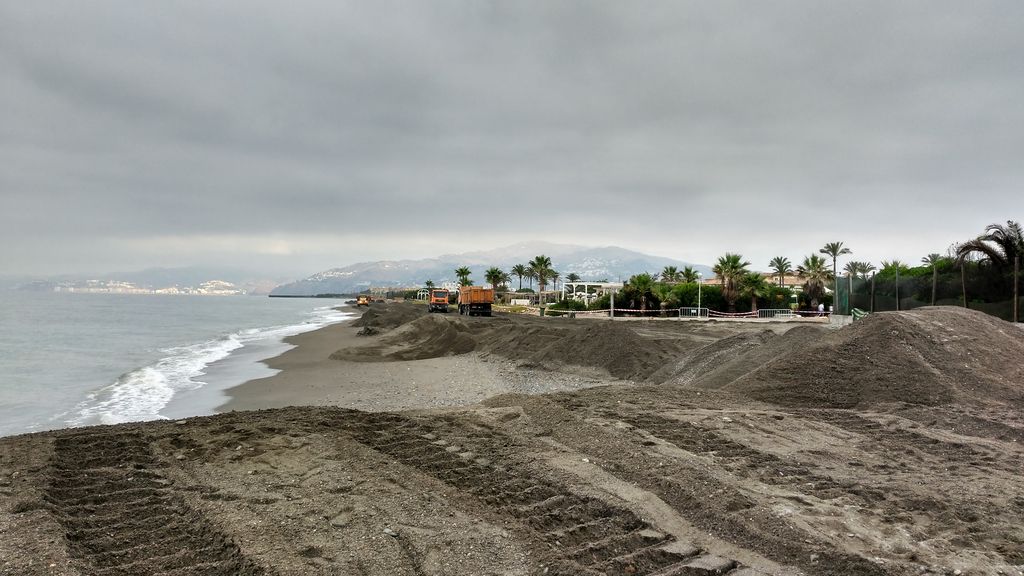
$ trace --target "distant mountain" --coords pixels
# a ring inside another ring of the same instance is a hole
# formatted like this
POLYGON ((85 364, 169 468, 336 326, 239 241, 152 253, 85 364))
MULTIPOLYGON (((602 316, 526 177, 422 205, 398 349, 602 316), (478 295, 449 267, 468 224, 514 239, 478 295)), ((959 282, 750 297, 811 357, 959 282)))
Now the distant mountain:
MULTIPOLYGON (((270 293, 276 296, 305 296, 330 293, 351 294, 372 287, 392 287, 396 288, 420 286, 428 279, 439 285, 447 281, 457 281, 454 270, 464 265, 472 271, 471 279, 477 284, 484 284, 484 270, 496 266, 508 272, 516 264, 524 264, 541 253, 552 259, 552 267, 564 277, 573 272, 585 280, 621 281, 641 272, 659 273, 666 266, 675 266, 680 269, 690 264, 706 276, 710 276, 710 268, 673 259, 649 255, 617 247, 589 247, 539 242, 517 244, 492 250, 442 255, 431 259, 365 262, 319 272, 305 279, 279 286, 270 293)), ((518 278, 513 277, 512 286, 518 288, 518 278)))

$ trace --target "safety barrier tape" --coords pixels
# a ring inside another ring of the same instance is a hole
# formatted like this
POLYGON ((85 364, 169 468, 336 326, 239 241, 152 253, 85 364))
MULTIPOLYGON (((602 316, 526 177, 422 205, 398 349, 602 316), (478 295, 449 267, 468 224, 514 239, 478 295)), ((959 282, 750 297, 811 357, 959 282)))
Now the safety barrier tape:
POLYGON ((734 313, 720 312, 712 310, 709 310, 708 315, 713 317, 734 318, 757 318, 757 312, 748 312, 734 313))

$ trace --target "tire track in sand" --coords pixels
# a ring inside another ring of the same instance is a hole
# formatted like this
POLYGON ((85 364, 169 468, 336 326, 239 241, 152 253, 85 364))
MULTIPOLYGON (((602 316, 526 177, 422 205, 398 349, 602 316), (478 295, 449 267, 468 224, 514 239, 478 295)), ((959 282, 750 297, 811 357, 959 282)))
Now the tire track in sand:
POLYGON ((514 463, 510 453, 512 441, 495 432, 474 430, 450 430, 456 421, 436 422, 385 413, 350 412, 337 423, 360 442, 471 495, 498 514, 516 519, 532 546, 545 551, 546 563, 543 573, 550 575, 580 575, 617 574, 671 576, 695 575, 765 576, 758 572, 679 541, 653 527, 630 511, 591 497, 577 494, 514 463))
POLYGON ((238 546, 175 495, 168 480, 158 472, 159 464, 144 437, 138 433, 85 431, 61 435, 55 442, 44 500, 64 529, 71 556, 81 562, 84 573, 96 576, 125 576, 143 574, 162 576, 268 576, 268 572, 242 554, 238 546))

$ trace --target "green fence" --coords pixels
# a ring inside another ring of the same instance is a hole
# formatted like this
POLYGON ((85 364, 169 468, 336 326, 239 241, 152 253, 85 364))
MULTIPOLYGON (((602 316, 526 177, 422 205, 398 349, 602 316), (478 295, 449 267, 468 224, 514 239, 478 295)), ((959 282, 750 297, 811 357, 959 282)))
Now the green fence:
MULTIPOLYGON (((1010 321, 1014 320, 1014 275, 1012 270, 1001 270, 989 265, 969 263, 962 267, 950 264, 933 276, 931 269, 918 268, 897 274, 889 271, 864 278, 840 277, 835 302, 835 311, 840 314, 850 314, 854 308, 869 312, 907 310, 931 305, 948 306, 966 306, 1010 321)), ((1024 306, 1024 298, 1020 297, 1018 287, 1017 310, 1024 306)))

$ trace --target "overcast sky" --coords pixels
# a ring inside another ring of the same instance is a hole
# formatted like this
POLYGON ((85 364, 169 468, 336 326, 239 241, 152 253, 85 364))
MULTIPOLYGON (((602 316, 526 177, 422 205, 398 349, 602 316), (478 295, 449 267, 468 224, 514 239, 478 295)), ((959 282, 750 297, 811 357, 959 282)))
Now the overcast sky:
POLYGON ((223 2, 61 2, 0 2, 0 273, 42 274, 136 269, 153 266, 228 265, 298 275, 364 260, 414 258, 536 240, 622 247, 707 264, 726 251, 739 252, 761 269, 777 254, 796 261, 829 241, 844 241, 862 261, 898 258, 911 262, 980 233, 986 224, 1024 217, 1024 2, 818 2, 423 1, 223 2))

